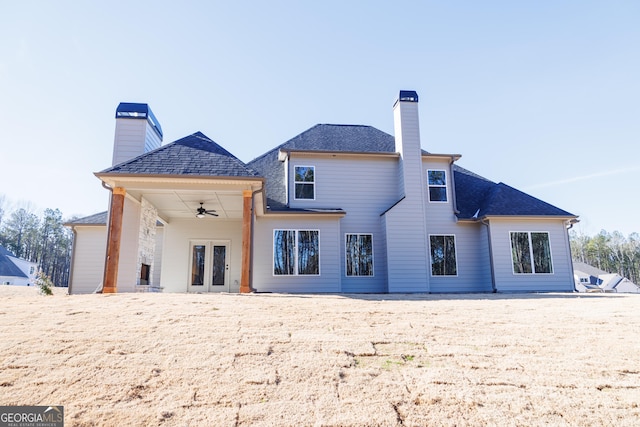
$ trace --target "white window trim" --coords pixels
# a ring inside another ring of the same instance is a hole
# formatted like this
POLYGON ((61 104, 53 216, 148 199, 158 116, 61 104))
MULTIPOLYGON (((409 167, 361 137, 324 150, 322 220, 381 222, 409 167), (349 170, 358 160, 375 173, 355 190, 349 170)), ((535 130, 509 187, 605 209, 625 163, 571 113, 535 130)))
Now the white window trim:
POLYGON ((282 278, 287 277, 317 277, 321 276, 321 254, 320 229, 296 229, 278 228, 274 228, 272 235, 272 250, 271 267, 272 277, 282 278), (294 256, 295 258, 294 262, 295 270, 294 274, 285 274, 281 275, 275 274, 274 269, 273 263, 275 258, 275 235, 276 231, 293 231, 296 233, 295 246, 294 256), (318 274, 298 274, 298 233, 301 231, 312 231, 317 232, 318 238, 318 274))
POLYGON ((427 187, 427 198, 430 203, 437 203, 444 204, 449 203, 448 178, 447 169, 427 169, 426 177, 427 187), (429 184, 429 172, 432 171, 443 172, 445 177, 445 185, 433 184, 435 185, 429 184), (431 200, 430 195, 430 191, 429 191, 431 187, 438 188, 445 188, 446 201, 431 200))
POLYGON ((429 248, 429 256, 430 262, 429 266, 430 276, 436 278, 457 278, 459 274, 459 268, 457 250, 457 238, 455 234, 428 234, 429 248), (434 275, 432 267, 433 261, 431 254, 431 236, 453 236, 454 240, 454 250, 456 265, 456 275, 434 275))
POLYGON ((345 238, 344 242, 345 254, 345 277, 352 278, 371 278, 375 277, 375 253, 374 244, 373 233, 365 233, 349 232, 344 234, 345 238), (347 275, 347 264, 348 260, 346 247, 347 243, 347 236, 354 235, 360 236, 365 235, 370 235, 372 243, 372 274, 367 276, 357 275, 347 275))
POLYGON ((555 274, 554 261, 550 235, 550 231, 537 231, 509 231, 510 255, 510 261, 512 269, 512 274, 519 277, 524 276, 524 277, 538 275, 543 275, 550 276, 555 274), (533 248, 531 236, 532 233, 540 233, 547 234, 548 238, 550 259, 551 259, 551 273, 540 273, 533 271, 530 273, 519 273, 515 272, 513 258, 513 245, 511 237, 511 233, 527 233, 529 238, 529 247, 530 257, 532 265, 532 270, 535 270, 535 266, 533 254, 533 248))
MULTIPOLYGON (((312 165, 294 165, 293 170, 293 199, 296 200, 307 201, 316 200, 316 184, 317 180, 316 171, 316 166, 312 165), (313 182, 301 181, 296 181, 296 175, 295 171, 297 167, 312 168, 313 170, 314 180, 313 182), (296 183, 305 184, 313 184, 313 198, 296 198, 296 183)), ((310 230, 304 230, 307 231, 312 231, 310 230)))

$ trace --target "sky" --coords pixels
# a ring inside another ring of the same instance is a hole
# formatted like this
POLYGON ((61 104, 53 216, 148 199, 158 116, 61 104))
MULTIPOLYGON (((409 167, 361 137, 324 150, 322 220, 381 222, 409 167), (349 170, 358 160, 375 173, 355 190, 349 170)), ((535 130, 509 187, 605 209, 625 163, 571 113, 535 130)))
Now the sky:
POLYGON ((458 164, 491 180, 508 184, 581 217, 575 229, 590 236, 601 231, 638 232, 640 153, 640 2, 636 1, 405 1, 164 1, 108 2, 0 0, 0 199, 6 212, 24 206, 38 213, 45 208, 60 209, 65 218, 89 215, 107 209, 108 193, 93 174, 111 166, 116 108, 119 102, 148 103, 163 127, 165 144, 200 130, 246 163, 318 123, 370 125, 393 135, 393 103, 401 89, 418 91, 422 148, 433 153, 463 154, 458 164))

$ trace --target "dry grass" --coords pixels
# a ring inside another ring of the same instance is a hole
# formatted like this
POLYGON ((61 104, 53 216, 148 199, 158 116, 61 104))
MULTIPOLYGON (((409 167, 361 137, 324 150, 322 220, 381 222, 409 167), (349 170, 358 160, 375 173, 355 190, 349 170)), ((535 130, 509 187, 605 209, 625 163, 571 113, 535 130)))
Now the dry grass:
POLYGON ((547 294, 537 295, 364 295, 360 296, 139 294, 68 296, 58 290, 52 298, 38 295, 36 289, 1 286, 0 291, 0 405, 63 404, 67 426, 160 425, 164 426, 303 425, 329 426, 518 425, 640 425, 640 296, 547 294))

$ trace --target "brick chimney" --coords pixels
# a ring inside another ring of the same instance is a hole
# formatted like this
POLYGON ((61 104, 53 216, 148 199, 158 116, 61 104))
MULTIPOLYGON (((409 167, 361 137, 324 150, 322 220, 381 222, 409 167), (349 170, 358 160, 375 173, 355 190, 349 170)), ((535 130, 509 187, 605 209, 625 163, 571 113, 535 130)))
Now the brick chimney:
POLYGON ((123 162, 160 147, 163 137, 162 128, 148 105, 143 103, 120 103, 117 108, 116 113, 116 124, 113 155, 112 162, 112 166, 123 162))

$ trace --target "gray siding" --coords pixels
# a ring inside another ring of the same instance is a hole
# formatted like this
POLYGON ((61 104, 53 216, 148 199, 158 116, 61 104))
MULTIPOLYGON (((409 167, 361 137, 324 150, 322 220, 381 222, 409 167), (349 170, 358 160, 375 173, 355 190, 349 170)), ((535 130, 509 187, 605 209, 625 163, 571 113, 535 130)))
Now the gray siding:
POLYGON ((421 203, 411 203, 408 199, 404 199, 383 216, 387 238, 388 288, 389 292, 429 292, 428 276, 426 231, 422 213, 421 203))
POLYGON ((254 230, 254 237, 252 285, 257 292, 280 292, 299 293, 340 292, 340 238, 340 224, 337 218, 308 217, 304 218, 282 218, 261 216, 256 218, 254 230), (320 274, 316 276, 293 275, 289 276, 273 276, 273 237, 274 229, 319 230, 320 274))
POLYGON ((452 174, 449 159, 423 159, 422 168, 425 183, 424 197, 427 235, 454 235, 456 247, 457 276, 432 276, 431 271, 430 246, 428 246, 426 256, 428 261, 430 292, 487 292, 492 290, 489 260, 489 243, 486 233, 485 227, 477 223, 467 223, 457 222, 454 212, 454 195, 452 189, 452 174), (445 170, 447 183, 447 202, 429 202, 427 170, 445 170))
POLYGON ((69 292, 72 294, 82 294, 93 293, 96 289, 100 288, 103 280, 104 266, 106 250, 106 226, 92 226, 88 227, 76 226, 76 234, 74 242, 74 258, 72 268, 72 281, 69 285, 69 292))
POLYGON ((314 166, 316 179, 316 200, 290 200, 291 206, 301 208, 341 208, 348 214, 339 221, 339 246, 337 255, 340 262, 340 279, 342 292, 387 292, 387 269, 385 244, 380 215, 398 200, 396 182, 398 163, 397 158, 368 156, 359 158, 349 157, 292 157, 289 163, 291 170, 289 188, 293 188, 293 167, 297 165, 314 166), (347 233, 372 234, 374 247, 374 277, 346 277, 345 237, 347 233))
POLYGON ((521 291, 525 292, 538 291, 573 291, 574 281, 565 225, 563 220, 537 220, 491 219, 490 224, 495 273, 496 291, 521 291), (510 233, 515 231, 532 232, 548 232, 552 256, 553 274, 513 274, 510 239, 510 233))

